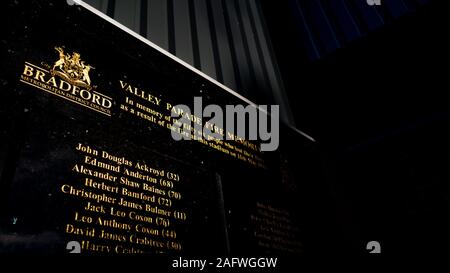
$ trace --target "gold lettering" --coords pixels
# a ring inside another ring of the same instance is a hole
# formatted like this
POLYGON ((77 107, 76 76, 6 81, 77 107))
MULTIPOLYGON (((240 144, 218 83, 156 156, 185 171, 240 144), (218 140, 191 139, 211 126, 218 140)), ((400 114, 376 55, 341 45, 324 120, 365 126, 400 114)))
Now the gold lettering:
POLYGON ((62 80, 60 82, 59 89, 63 91, 70 91, 72 87, 69 83, 62 80), (64 84, 67 87, 65 88, 64 89, 64 84))
POLYGON ((96 94, 93 94, 92 101, 97 104, 101 105, 100 98, 100 96, 96 94))
POLYGON ((126 242, 127 240, 125 235, 118 234, 105 231, 106 230, 101 230, 100 235, 99 233, 99 238, 103 239, 116 241, 121 242, 126 242))
POLYGON ((137 249, 133 247, 129 248, 124 247, 120 245, 116 245, 115 249, 115 253, 120 254, 141 254, 145 252, 143 250, 137 249))
POLYGON ((125 91, 130 93, 151 103, 158 106, 161 104, 162 99, 159 98, 147 92, 136 87, 134 87, 127 83, 120 80, 120 84, 122 89, 125 91))
POLYGON ((66 227, 65 232, 68 234, 80 235, 85 236, 94 237, 96 232, 94 228, 80 228, 75 226, 71 224, 66 224, 66 227))
POLYGON ((31 77, 33 76, 33 74, 34 68, 26 64, 25 65, 25 66, 23 74, 24 75, 31 77))
POLYGON ((51 77, 46 83, 46 84, 50 84, 54 87, 57 88, 58 86, 56 82, 56 81, 55 77, 51 77))
MULTIPOLYGON (((56 95, 73 102, 109 116, 111 115, 111 111, 109 110, 113 104, 110 98, 94 91, 82 89, 76 84, 71 83, 55 77, 48 74, 48 71, 32 64, 26 63, 24 69, 23 73, 21 76, 21 81, 27 84, 52 94, 56 95)), ((59 72, 56 74, 62 77, 59 72)))
POLYGON ((40 80, 41 82, 45 82, 44 78, 45 74, 44 72, 37 70, 34 78, 37 80, 40 80))
POLYGON ((130 234, 129 241, 132 243, 140 245, 144 245, 152 247, 160 248, 164 248, 165 244, 162 242, 155 240, 150 239, 144 236, 145 237, 138 237, 136 234, 132 234, 131 236, 130 234))
POLYGON ((76 150, 81 151, 96 156, 98 155, 98 151, 94 149, 93 149, 89 146, 85 146, 82 144, 80 142, 76 148, 76 150))
POLYGON ((93 251, 93 252, 110 253, 111 251, 111 247, 107 245, 104 245, 93 243, 92 242, 83 240, 81 243, 81 246, 82 250, 93 251))
POLYGON ((85 186, 106 191, 117 194, 119 191, 119 187, 112 186, 108 185, 103 182, 96 182, 89 178, 85 178, 85 186))

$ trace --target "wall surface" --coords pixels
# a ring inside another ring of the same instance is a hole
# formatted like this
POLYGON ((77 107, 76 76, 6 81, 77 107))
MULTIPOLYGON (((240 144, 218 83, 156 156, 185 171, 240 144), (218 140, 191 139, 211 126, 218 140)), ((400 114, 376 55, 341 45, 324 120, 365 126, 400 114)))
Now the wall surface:
POLYGON ((89 4, 163 48, 220 82, 258 104, 279 104, 282 121, 293 124, 293 120, 283 86, 273 54, 269 37, 266 31, 265 23, 259 0, 132 0, 128 1, 114 0, 85 0, 89 4))

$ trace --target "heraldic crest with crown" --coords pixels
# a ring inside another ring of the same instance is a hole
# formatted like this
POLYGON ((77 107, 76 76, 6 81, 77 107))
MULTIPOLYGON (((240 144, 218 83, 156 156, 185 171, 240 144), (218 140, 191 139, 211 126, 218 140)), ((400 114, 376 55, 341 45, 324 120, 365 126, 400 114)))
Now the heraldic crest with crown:
POLYGON ((65 54, 63 48, 59 47, 55 47, 55 49, 59 54, 59 59, 55 63, 51 71, 52 75, 57 75, 72 84, 75 85, 86 88, 88 90, 92 89, 91 84, 91 80, 89 74, 90 70, 95 68, 87 64, 81 60, 81 56, 78 52, 73 52, 72 55, 65 54))

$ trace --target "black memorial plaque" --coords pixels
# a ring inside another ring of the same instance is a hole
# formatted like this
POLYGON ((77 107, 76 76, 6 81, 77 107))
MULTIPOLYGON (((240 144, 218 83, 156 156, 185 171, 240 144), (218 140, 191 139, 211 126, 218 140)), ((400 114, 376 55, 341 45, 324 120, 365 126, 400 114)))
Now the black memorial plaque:
POLYGON ((171 137, 172 112, 177 104, 193 105, 194 97, 202 97, 203 104, 232 105, 247 104, 216 84, 80 6, 69 6, 63 1, 7 1, 2 7, 3 26, 1 39, 0 90, 1 151, 0 156, 0 252, 66 252, 70 241, 78 242, 82 252, 110 254, 133 253, 242 254, 271 253, 301 254, 305 251, 302 213, 299 209, 302 183, 312 183, 318 167, 311 141, 286 127, 282 127, 280 149, 275 152, 260 152, 258 143, 233 141, 175 140, 171 137))

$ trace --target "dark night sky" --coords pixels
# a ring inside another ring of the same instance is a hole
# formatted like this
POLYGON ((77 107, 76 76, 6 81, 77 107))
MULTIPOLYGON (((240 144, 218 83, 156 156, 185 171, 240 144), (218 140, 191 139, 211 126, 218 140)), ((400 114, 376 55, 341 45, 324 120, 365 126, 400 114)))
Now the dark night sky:
MULTIPOLYGON (((268 19, 281 71, 298 127, 313 136, 328 156, 333 170, 327 169, 331 174, 338 222, 342 222, 343 230, 351 236, 359 237, 361 241, 377 238, 384 243, 386 252, 397 253, 422 253, 440 250, 450 239, 448 235, 449 224, 447 220, 450 209, 450 194, 448 169, 450 164, 449 126, 450 118, 450 107, 448 103, 448 83, 449 43, 447 38, 448 28, 443 22, 448 16, 444 1, 436 1, 416 12, 392 21, 366 36, 317 61, 311 61, 299 35, 290 35, 285 33, 296 33, 295 23, 284 14, 283 6, 270 6, 266 0, 266 6, 276 15, 268 19), (275 30, 284 27, 287 31, 282 33, 275 30), (346 221, 344 215, 351 215, 346 221)), ((355 249, 362 248, 356 242, 355 249)))

